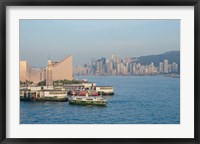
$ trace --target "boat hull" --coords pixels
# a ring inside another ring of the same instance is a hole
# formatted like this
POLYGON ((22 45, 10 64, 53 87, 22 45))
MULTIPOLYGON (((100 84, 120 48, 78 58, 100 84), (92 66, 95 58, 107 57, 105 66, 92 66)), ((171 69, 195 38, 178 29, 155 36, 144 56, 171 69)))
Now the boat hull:
POLYGON ((106 96, 104 95, 108 96, 111 95, 109 96, 114 95, 114 92, 98 92, 99 95, 106 96))
POLYGON ((93 105, 102 106, 106 106, 106 103, 104 102, 88 101, 81 101, 75 100, 71 100, 70 99, 69 104, 80 105, 93 105))
POLYGON ((73 97, 69 97, 69 104, 82 105, 93 105, 102 106, 106 106, 106 102, 107 103, 105 99, 103 97, 95 96, 71 96, 73 97))

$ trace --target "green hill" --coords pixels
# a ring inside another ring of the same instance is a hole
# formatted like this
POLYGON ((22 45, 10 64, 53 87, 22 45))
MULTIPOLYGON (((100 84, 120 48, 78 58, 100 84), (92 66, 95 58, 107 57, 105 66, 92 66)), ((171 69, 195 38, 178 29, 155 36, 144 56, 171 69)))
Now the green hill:
POLYGON ((166 52, 162 54, 155 55, 151 55, 138 57, 138 62, 144 65, 148 65, 151 64, 152 61, 156 67, 157 66, 158 67, 160 62, 163 62, 166 58, 169 62, 169 64, 173 64, 171 63, 176 62, 180 68, 180 51, 168 51, 170 52, 166 52))

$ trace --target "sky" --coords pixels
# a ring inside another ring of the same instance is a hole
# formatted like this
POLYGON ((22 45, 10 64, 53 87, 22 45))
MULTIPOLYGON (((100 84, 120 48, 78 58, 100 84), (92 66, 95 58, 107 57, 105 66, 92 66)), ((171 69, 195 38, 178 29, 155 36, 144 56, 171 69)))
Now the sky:
POLYGON ((129 57, 136 57, 155 54, 160 54, 169 51, 180 50, 180 20, 20 20, 20 33, 20 60, 26 60, 31 66, 36 67, 46 67, 48 59, 51 59, 53 61, 60 61, 69 55, 73 55, 73 61, 74 65, 81 65, 90 62, 92 57, 96 59, 103 57, 109 59, 112 54, 116 55, 122 58, 129 57))

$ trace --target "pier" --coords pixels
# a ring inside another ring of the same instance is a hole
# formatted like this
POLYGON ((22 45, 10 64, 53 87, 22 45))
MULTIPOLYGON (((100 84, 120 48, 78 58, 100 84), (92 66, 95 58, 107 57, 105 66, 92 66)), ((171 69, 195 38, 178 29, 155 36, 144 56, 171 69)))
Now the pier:
POLYGON ((20 89, 20 100, 25 101, 55 101, 64 102, 68 101, 68 97, 71 96, 95 96, 114 95, 114 88, 110 86, 97 86, 96 83, 92 83, 86 82, 88 83, 74 84, 67 84, 48 86, 21 86, 20 89))

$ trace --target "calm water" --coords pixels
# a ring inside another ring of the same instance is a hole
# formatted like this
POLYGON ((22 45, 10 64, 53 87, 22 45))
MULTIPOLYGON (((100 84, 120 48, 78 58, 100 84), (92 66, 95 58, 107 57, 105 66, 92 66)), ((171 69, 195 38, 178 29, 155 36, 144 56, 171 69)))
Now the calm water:
POLYGON ((180 78, 173 78, 158 76, 91 76, 78 76, 75 78, 82 79, 88 79, 88 81, 97 83, 97 85, 108 85, 113 86, 115 91, 115 95, 107 97, 108 102, 107 107, 89 106, 69 105, 68 102, 20 102, 20 123, 23 124, 180 124, 180 78))

